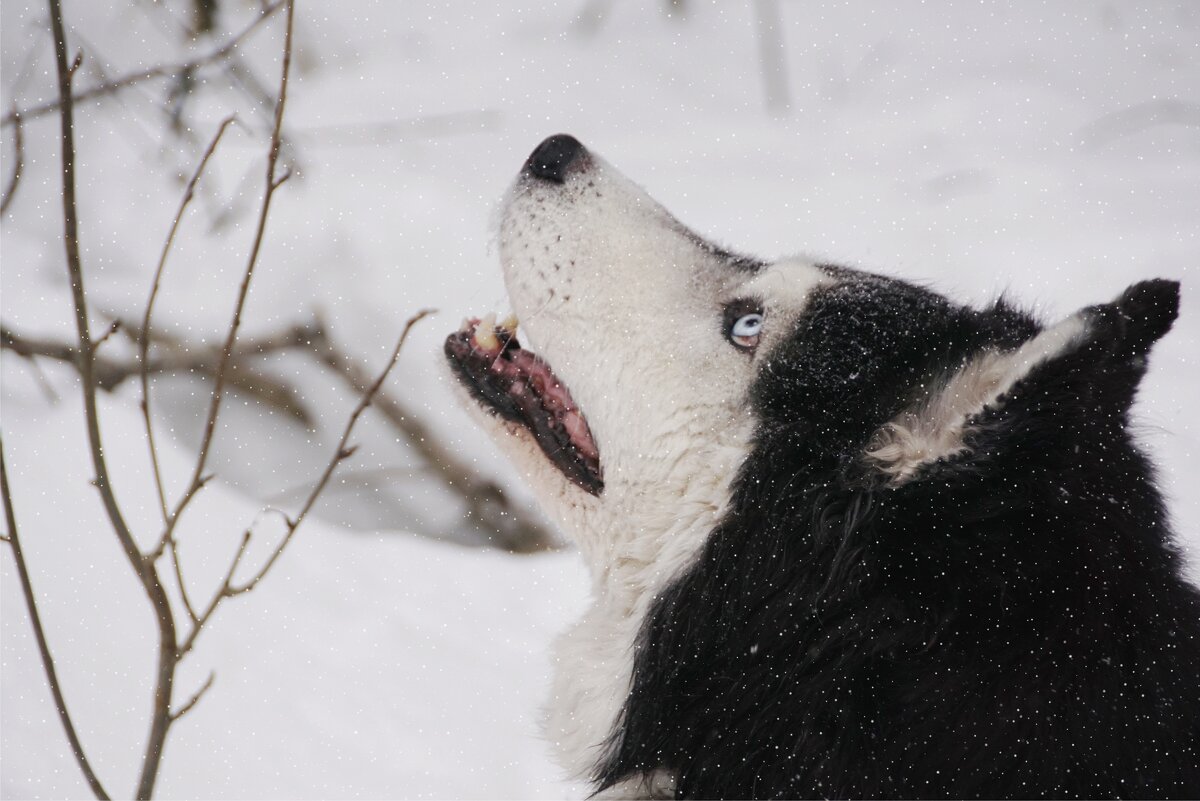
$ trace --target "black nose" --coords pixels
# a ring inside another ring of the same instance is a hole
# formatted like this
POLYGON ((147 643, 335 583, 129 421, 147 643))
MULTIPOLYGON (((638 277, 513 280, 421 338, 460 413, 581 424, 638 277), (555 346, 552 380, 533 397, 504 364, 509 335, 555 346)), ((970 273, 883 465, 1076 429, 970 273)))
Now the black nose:
POLYGON ((549 137, 536 147, 528 159, 524 168, 528 173, 538 178, 558 183, 563 183, 570 167, 585 150, 579 141, 567 134, 558 134, 549 137))

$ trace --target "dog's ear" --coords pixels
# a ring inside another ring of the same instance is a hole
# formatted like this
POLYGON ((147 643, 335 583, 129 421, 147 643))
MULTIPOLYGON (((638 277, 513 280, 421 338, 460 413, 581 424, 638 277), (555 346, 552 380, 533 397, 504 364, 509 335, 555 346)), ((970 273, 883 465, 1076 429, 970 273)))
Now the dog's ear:
POLYGON ((1155 279, 1134 284, 1125 290, 1113 303, 1097 307, 1099 317, 1104 318, 1103 322, 1097 321, 1097 338, 1106 336, 1112 339, 1113 355, 1120 358, 1138 358, 1146 355, 1152 345, 1170 330, 1178 315, 1180 299, 1179 282, 1165 279, 1155 279), (1099 326, 1107 326, 1107 330, 1101 331, 1099 326))
POLYGON ((930 467, 970 452, 979 432, 1002 428, 1011 435, 1019 429, 1036 430, 1039 436, 1056 427, 1073 429, 1085 420, 1109 421, 1120 418, 1128 410, 1145 369, 1145 357, 1152 345, 1170 329, 1179 311, 1179 282, 1159 279, 1133 284, 1111 303, 1087 307, 1045 329, 1012 351, 985 350, 974 354, 932 384, 924 396, 876 431, 863 453, 868 466, 882 473, 892 485, 903 484, 927 472, 930 467))

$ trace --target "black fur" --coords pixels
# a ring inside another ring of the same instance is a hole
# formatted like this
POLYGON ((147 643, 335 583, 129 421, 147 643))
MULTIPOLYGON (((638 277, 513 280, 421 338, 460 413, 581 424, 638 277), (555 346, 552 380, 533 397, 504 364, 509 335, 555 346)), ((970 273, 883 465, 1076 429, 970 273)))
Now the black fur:
POLYGON ((818 293, 789 341, 769 355, 752 394, 760 423, 754 448, 737 481, 732 508, 694 563, 657 601, 637 648, 631 692, 598 773, 598 789, 663 766, 675 773, 680 798, 835 797, 1200 797, 1200 593, 1185 581, 1151 465, 1130 440, 1127 415, 1151 345, 1169 329, 1178 311, 1178 285, 1164 280, 1134 285, 1114 303, 1087 309, 1090 333, 1067 353, 1034 369, 1008 396, 974 420, 967 453, 928 467, 916 480, 890 487, 861 460, 870 436, 926 387, 984 347, 1013 348, 1040 330, 1031 318, 1002 304, 976 312, 904 283, 843 273, 839 284, 818 293))

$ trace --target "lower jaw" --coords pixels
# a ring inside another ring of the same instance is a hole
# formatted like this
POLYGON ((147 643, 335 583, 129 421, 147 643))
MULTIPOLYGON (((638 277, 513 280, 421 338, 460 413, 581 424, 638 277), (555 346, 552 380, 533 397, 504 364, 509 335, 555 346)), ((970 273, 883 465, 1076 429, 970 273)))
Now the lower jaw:
POLYGON ((566 389, 547 364, 532 353, 521 348, 515 337, 515 326, 495 328, 491 317, 483 320, 466 320, 462 329, 446 339, 444 350, 451 367, 467 389, 482 406, 500 417, 529 431, 547 459, 570 481, 592 495, 599 495, 604 487, 599 458, 590 430, 566 389))

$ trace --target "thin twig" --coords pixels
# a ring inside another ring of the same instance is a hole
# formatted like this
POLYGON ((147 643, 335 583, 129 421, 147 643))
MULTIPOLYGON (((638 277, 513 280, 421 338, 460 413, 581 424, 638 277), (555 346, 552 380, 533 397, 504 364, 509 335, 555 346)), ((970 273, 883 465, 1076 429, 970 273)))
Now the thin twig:
MULTIPOLYGON (((285 4, 285 0, 277 0, 264 8, 261 14, 248 26, 217 49, 204 56, 180 63, 158 65, 139 72, 131 73, 105 82, 71 96, 72 103, 77 104, 114 93, 152 79, 172 77, 186 71, 192 71, 222 60, 240 45, 264 22, 285 4)), ((7 114, 0 123, 0 127, 7 127, 16 123, 17 119, 32 120, 59 110, 63 100, 59 99, 7 114)))
POLYGON ((63 224, 67 268, 71 284, 78 343, 77 352, 89 447, 95 475, 94 481, 112 528, 131 567, 137 576, 154 610, 159 632, 158 655, 153 714, 137 790, 138 799, 150 799, 157 776, 167 729, 170 723, 169 709, 176 662, 175 658, 176 630, 170 602, 153 562, 144 558, 117 502, 109 476, 101 437, 94 378, 94 347, 89 328, 89 317, 78 237, 74 136, 74 104, 71 81, 82 60, 77 55, 72 65, 68 67, 65 28, 60 0, 47 0, 54 41, 61 127, 63 224))
POLYGON ((169 517, 164 485, 153 430, 150 404, 149 363, 148 356, 152 324, 152 315, 167 260, 185 212, 193 197, 197 185, 226 130, 237 118, 230 116, 222 121, 186 186, 178 208, 164 243, 154 275, 138 338, 139 361, 141 368, 139 372, 142 395, 141 406, 151 461, 152 471, 164 525, 168 523, 169 517))
POLYGON ((276 102, 273 127, 265 172, 265 185, 254 238, 242 279, 225 343, 222 348, 203 434, 192 478, 182 497, 172 512, 163 538, 171 536, 170 531, 179 517, 203 485, 202 479, 215 432, 222 401, 228 367, 233 355, 242 315, 264 237, 272 199, 276 191, 287 178, 288 174, 277 177, 276 172, 291 64, 294 10, 294 0, 286 0, 286 24, 279 90, 276 102))
POLYGON ((236 552, 217 591, 213 594, 204 610, 194 621, 186 637, 176 650, 176 659, 181 660, 191 651, 199 635, 213 615, 220 604, 229 596, 228 591, 232 584, 233 578, 245 555, 252 537, 252 527, 245 530, 236 552))
POLYGON ((201 687, 191 696, 187 702, 176 711, 172 712, 170 718, 173 723, 180 719, 194 708, 208 690, 212 687, 215 680, 215 672, 210 672, 207 678, 201 687))
POLYGON ((112 320, 104 333, 92 343, 91 347, 93 354, 121 328, 121 322, 118 320, 112 320))
POLYGON ((110 798, 88 760, 69 713, 40 617, 26 562, 22 551, 4 457, 2 441, 0 441, 0 492, 2 496, 8 533, 3 539, 10 545, 16 562, 19 578, 47 680, 54 698, 54 702, 74 755, 93 794, 99 799, 106 801, 110 798))
MULTIPOLYGON (((235 86, 257 107, 272 107, 275 99, 262 85, 251 68, 243 64, 242 59, 234 57, 223 63, 223 68, 230 81, 230 85, 235 86)), ((281 130, 280 137, 280 158, 285 162, 290 162, 292 168, 297 162, 295 148, 291 146, 290 139, 286 132, 281 130)))
POLYGON ((178 541, 172 536, 167 544, 170 555, 170 560, 177 583, 184 608, 192 624, 198 623, 198 618, 190 598, 182 571, 181 561, 179 556, 178 541))
POLYGON ((236 572, 242 561, 252 537, 253 525, 246 530, 222 582, 178 649, 180 659, 192 650, 201 631, 220 605, 227 599, 252 591, 273 567, 321 496, 338 466, 353 454, 356 446, 349 446, 348 442, 360 417, 372 403, 398 360, 401 351, 413 326, 433 311, 427 309, 419 312, 408 320, 385 367, 366 389, 351 414, 332 456, 294 518, 280 512, 285 522, 284 534, 260 567, 250 578, 241 583, 234 583, 236 572))
POLYGON ((231 596, 251 591, 273 566, 323 492, 338 465, 352 455, 357 446, 348 447, 348 441, 359 418, 371 404, 394 367, 410 331, 415 324, 433 312, 430 308, 419 312, 408 320, 393 350, 388 363, 364 393, 349 419, 333 455, 296 517, 289 522, 287 531, 270 556, 254 576, 241 585, 230 587, 231 596))
POLYGON ((12 114, 14 118, 14 161, 12 174, 3 194, 3 198, 0 202, 0 217, 5 216, 14 197, 23 173, 24 157, 24 147, 22 118, 15 108, 12 114))

